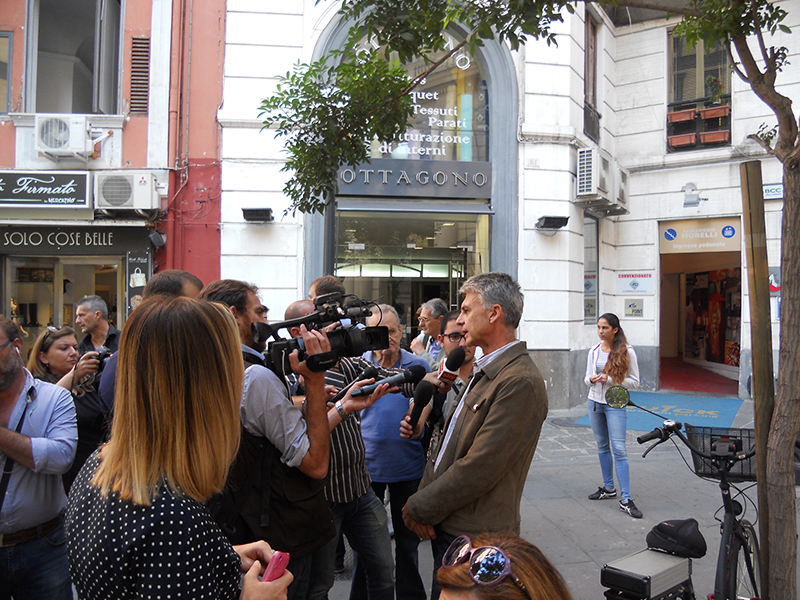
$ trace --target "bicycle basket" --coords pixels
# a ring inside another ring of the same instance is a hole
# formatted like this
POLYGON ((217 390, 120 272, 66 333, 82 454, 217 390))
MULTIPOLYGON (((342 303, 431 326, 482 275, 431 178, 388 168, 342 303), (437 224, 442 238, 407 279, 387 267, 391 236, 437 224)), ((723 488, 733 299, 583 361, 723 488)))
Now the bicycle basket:
MULTIPOLYGON (((742 449, 748 451, 755 446, 755 431, 751 429, 744 429, 713 427, 697 427, 685 423, 685 431, 690 442, 697 448, 706 453, 711 453, 712 442, 724 437, 740 439, 742 443, 742 449)), ((756 473, 757 469, 755 456, 748 459, 735 463, 727 475, 730 482, 756 481, 756 473)), ((719 474, 710 461, 692 453, 695 473, 699 476, 720 479, 719 474)))

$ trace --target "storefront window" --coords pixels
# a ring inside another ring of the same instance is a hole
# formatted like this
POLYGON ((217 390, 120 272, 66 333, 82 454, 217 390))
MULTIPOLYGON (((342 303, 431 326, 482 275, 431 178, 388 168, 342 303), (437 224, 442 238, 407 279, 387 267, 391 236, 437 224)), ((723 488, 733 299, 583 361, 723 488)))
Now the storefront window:
MULTIPOLYGON (((414 108, 414 114, 409 122, 409 129, 392 141, 374 140, 371 146, 371 157, 417 160, 454 161, 489 161, 488 132, 488 96, 487 85, 478 64, 466 50, 462 49, 447 60, 410 92, 414 108)), ((410 78, 424 71, 430 66, 421 57, 407 65, 406 70, 410 78)), ((446 33, 448 51, 461 41, 446 33)), ((444 55, 445 50, 428 58, 432 61, 438 60, 444 55)), ((365 38, 363 44, 370 45, 365 38)))
POLYGON ((403 321, 407 342, 418 332, 413 312, 423 302, 436 297, 444 299, 452 309, 458 306, 458 288, 469 276, 488 270, 489 226, 489 215, 426 213, 397 213, 357 211, 338 211, 337 216, 338 237, 335 276, 343 278, 347 291, 360 297, 395 306, 403 321))
MULTIPOLYGON (((23 357, 27 355, 40 333, 48 326, 60 327, 64 325, 75 327, 75 303, 85 296, 96 294, 105 300, 109 309, 109 321, 117 326, 121 325, 118 310, 122 282, 118 276, 119 264, 106 258, 107 262, 100 264, 96 259, 36 257, 10 257, 8 261, 9 283, 8 289, 7 314, 21 329, 23 336, 23 357)), ((79 329, 76 333, 79 339, 83 336, 79 329)))
POLYGON ((598 221, 594 218, 585 215, 584 220, 584 324, 595 324, 597 319, 598 293, 597 276, 598 278, 598 221))

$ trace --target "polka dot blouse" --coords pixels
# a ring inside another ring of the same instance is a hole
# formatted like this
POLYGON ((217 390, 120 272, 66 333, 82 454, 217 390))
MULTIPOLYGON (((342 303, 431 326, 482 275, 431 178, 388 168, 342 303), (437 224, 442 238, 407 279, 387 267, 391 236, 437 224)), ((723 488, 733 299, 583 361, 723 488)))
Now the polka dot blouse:
POLYGON ((71 488, 66 517, 66 532, 70 573, 81 600, 186 598, 191 599, 234 599, 239 597, 240 559, 201 503, 176 495, 164 485, 149 507, 135 505, 112 494, 103 499, 98 489, 89 483, 99 463, 97 452, 88 459, 71 488))

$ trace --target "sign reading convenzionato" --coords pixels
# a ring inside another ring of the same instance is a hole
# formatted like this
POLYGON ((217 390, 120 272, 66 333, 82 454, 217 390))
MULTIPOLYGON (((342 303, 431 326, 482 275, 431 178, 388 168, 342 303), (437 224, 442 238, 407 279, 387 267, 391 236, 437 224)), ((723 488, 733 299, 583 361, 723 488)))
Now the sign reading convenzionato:
POLYGON ((90 207, 89 192, 89 172, 61 171, 44 171, 32 172, 10 171, 0 171, 0 207, 55 207, 86 208, 90 207))
POLYGON ((663 222, 659 224, 660 254, 681 253, 741 251, 741 224, 739 216, 723 218, 701 219, 663 222))

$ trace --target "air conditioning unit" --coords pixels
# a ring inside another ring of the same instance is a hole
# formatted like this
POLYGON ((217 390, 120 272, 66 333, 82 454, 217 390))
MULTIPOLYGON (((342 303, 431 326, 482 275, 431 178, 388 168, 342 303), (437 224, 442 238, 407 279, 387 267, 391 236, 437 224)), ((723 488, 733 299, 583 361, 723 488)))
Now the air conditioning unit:
POLYGON ((36 151, 50 158, 67 157, 84 157, 93 151, 93 144, 91 140, 88 120, 86 115, 60 114, 35 114, 36 151))
POLYGON ((160 208, 160 196, 157 191, 155 174, 147 171, 123 170, 121 171, 112 171, 96 172, 94 177, 95 209, 106 210, 151 210, 160 208))
POLYGON ((612 207, 607 211, 607 215, 622 215, 629 214, 629 172, 615 163, 615 170, 616 174, 615 181, 615 189, 613 197, 614 199, 612 207))
POLYGON ((597 148, 578 149, 577 178, 577 200, 585 206, 598 207, 608 206, 612 204, 612 198, 613 174, 612 169, 613 163, 609 154, 597 148))

